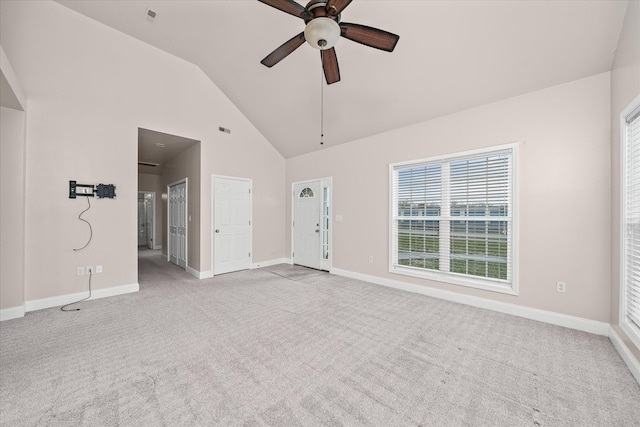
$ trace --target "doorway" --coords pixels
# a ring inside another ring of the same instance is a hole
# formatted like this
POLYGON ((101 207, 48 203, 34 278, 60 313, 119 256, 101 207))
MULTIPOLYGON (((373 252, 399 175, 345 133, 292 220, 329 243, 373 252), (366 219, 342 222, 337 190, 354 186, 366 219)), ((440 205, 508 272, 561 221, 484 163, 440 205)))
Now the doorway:
POLYGON ((252 180, 243 178, 216 176, 212 176, 212 266, 214 275, 249 269, 251 265, 252 255, 252 180))
POLYGON ((293 183, 292 202, 292 256, 293 264, 327 271, 331 271, 331 246, 332 242, 331 205, 332 181, 330 177, 316 180, 293 183))
POLYGON ((144 246, 150 249, 154 249, 155 241, 155 192, 138 191, 138 246, 144 246))
POLYGON ((185 269, 187 265, 187 203, 187 178, 167 185, 168 203, 167 209, 168 227, 168 240, 167 238, 168 247, 167 256, 169 261, 185 269))

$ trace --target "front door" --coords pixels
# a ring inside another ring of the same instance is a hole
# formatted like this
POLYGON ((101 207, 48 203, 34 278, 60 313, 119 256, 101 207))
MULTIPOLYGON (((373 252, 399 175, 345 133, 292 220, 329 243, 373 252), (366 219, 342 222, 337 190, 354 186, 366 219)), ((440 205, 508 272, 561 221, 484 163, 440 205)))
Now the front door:
POLYGON ((248 269, 251 267, 251 209, 252 203, 251 186, 251 180, 241 178, 219 177, 214 176, 212 180, 213 198, 214 203, 213 212, 213 275, 248 269))
POLYGON ((300 265, 317 269, 321 268, 322 233, 321 218, 321 207, 322 201, 321 184, 319 180, 314 182, 298 183, 294 184, 294 197, 293 246, 293 264, 300 265))
POLYGON ((169 231, 168 246, 168 257, 169 261, 186 269, 187 261, 187 185, 186 180, 170 185, 168 188, 169 199, 168 204, 168 227, 169 231))

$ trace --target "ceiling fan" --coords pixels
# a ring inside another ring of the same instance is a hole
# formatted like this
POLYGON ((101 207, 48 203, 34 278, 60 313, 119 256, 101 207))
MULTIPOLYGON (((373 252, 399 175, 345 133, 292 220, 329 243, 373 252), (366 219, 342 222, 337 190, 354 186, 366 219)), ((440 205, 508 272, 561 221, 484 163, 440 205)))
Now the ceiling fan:
POLYGON ((272 67, 289 55, 306 41, 313 47, 320 50, 324 73, 327 84, 331 84, 340 81, 340 75, 336 53, 334 47, 340 36, 362 44, 389 52, 393 51, 399 39, 398 35, 382 30, 358 24, 342 22, 340 21, 341 13, 353 0, 311 0, 305 7, 292 0, 258 0, 261 2, 284 12, 303 19, 306 25, 305 30, 287 41, 264 58, 261 63, 268 67, 272 67))

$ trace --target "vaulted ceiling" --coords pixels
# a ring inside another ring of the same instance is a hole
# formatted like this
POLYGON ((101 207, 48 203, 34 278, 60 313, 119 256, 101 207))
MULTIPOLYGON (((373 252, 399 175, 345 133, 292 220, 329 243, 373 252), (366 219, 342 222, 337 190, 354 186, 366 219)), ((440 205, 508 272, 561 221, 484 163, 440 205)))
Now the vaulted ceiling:
POLYGON ((319 52, 305 44, 271 69, 259 62, 277 47, 304 29, 304 21, 254 0, 175 1, 59 0, 61 4, 111 27, 199 66, 284 157, 288 158, 448 114, 582 78, 610 70, 627 3, 619 0, 447 1, 354 0, 342 13, 341 20, 380 28, 399 35, 400 39, 394 52, 388 53, 341 38, 335 46, 342 80, 329 86, 324 85, 319 52), (324 145, 320 146, 321 100, 324 86, 324 145), (146 19, 148 7, 158 14, 153 24, 146 19))

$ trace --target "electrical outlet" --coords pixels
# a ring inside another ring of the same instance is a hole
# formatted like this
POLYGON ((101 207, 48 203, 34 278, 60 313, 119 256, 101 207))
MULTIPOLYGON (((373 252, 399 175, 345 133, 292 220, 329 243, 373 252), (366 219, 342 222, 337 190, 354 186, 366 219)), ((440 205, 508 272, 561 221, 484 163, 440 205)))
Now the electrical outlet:
POLYGON ((373 257, 371 254, 368 258, 368 261, 371 263, 373 263, 373 257))
POLYGON ((86 269, 86 273, 89 274, 93 274, 94 272, 94 267, 92 266, 87 266, 86 269))
POLYGON ((77 267, 76 274, 77 276, 81 276, 85 274, 85 270, 84 267, 77 267))
POLYGON ((566 291, 566 283, 564 282, 557 282, 556 284, 557 292, 565 293, 566 291))
POLYGON ((101 265, 96 265, 95 269, 95 273, 99 273, 98 274, 103 272, 103 266, 101 265))

